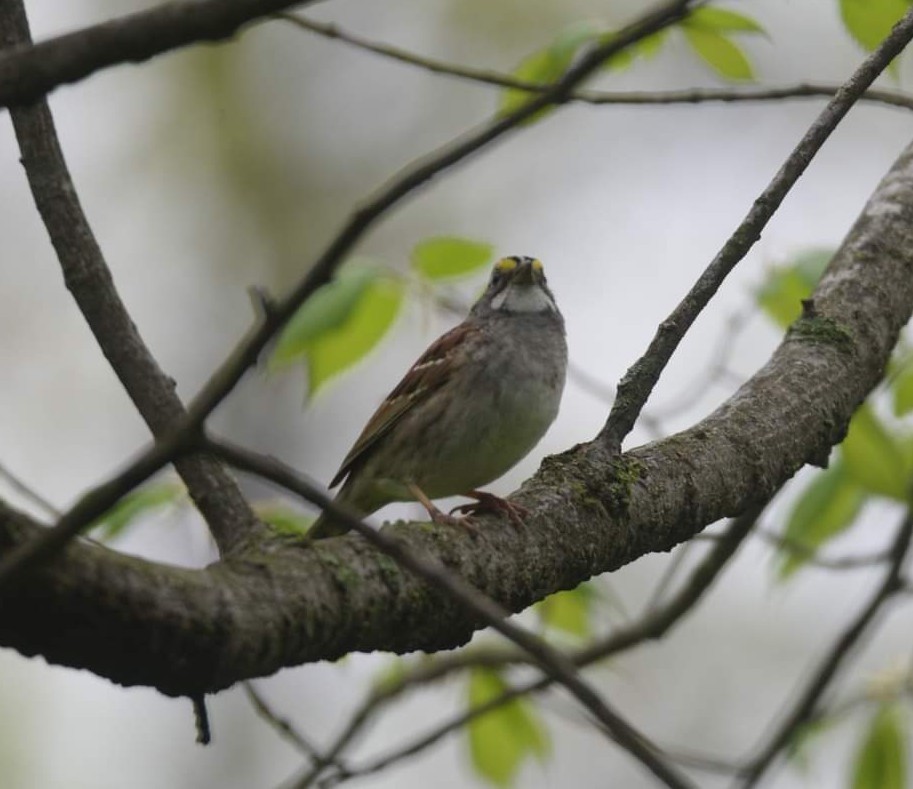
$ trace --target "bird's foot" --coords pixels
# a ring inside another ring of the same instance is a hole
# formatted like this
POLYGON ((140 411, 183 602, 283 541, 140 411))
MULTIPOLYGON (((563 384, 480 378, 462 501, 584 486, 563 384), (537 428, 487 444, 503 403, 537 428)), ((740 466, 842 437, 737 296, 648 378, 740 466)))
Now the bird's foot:
POLYGON ((413 495, 424 507, 427 511, 431 521, 437 524, 467 529, 474 535, 478 536, 479 533, 471 516, 458 517, 444 512, 437 507, 417 485, 412 484, 409 486, 413 495))
POLYGON ((451 517, 453 512, 465 513, 464 519, 483 512, 493 512, 507 515, 514 527, 520 529, 525 528, 524 518, 528 517, 530 513, 528 509, 518 504, 484 491, 474 490, 466 492, 466 496, 476 499, 476 501, 454 507, 451 511, 451 517))

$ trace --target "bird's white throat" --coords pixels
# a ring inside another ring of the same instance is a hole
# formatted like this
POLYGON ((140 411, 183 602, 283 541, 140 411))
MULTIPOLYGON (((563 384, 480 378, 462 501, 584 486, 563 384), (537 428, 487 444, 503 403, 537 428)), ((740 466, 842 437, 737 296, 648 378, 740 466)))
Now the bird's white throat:
POLYGON ((534 285, 521 286, 517 285, 509 285, 505 290, 495 296, 491 303, 492 309, 521 313, 531 313, 549 311, 557 311, 557 307, 554 302, 542 288, 534 285))

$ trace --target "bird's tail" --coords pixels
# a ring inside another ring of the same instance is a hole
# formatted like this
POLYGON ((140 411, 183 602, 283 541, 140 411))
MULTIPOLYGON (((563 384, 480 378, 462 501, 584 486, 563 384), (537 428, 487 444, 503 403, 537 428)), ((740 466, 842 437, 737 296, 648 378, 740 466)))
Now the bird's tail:
MULTIPOLYGON (((335 518, 327 512, 323 512, 317 519, 308 531, 307 536, 313 539, 321 539, 345 534, 350 530, 348 526, 340 520, 335 518)), ((333 501, 346 504, 351 508, 352 504, 349 500, 349 494, 348 480, 339 491, 333 501)))
POLYGON ((312 539, 321 539, 344 534, 349 530, 347 526, 327 513, 323 513, 317 519, 308 531, 307 536, 312 539))

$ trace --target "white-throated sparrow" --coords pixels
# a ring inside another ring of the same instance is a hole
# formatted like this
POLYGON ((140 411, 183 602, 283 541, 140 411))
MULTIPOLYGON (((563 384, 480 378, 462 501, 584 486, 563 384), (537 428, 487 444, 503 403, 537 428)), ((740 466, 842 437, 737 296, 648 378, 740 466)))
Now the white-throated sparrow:
MULTIPOLYGON (((567 353, 563 319, 546 282, 541 261, 517 255, 496 262, 487 288, 463 322, 433 342, 376 411, 343 462, 330 487, 345 482, 335 498, 367 516, 390 502, 416 500, 424 504, 434 522, 455 522, 431 503, 431 499, 465 494, 479 503, 457 508, 468 512, 484 508, 503 508, 516 520, 518 507, 477 489, 501 476, 522 459, 536 445, 556 417, 566 377, 567 353)), ((318 539, 344 533, 347 528, 324 513, 308 533, 318 539)))

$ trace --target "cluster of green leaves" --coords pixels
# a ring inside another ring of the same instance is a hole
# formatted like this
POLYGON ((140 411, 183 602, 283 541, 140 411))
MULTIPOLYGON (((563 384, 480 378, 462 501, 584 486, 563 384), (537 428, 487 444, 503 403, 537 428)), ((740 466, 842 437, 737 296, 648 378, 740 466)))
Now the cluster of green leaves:
MULTIPOLYGON (((393 325, 402 308, 409 283, 406 277, 365 259, 354 259, 343 266, 331 282, 318 289, 293 316, 280 335, 269 359, 269 369, 273 371, 304 363, 307 371, 309 397, 313 396, 332 378, 351 367, 373 350, 393 325)), ((423 283, 432 284, 472 274, 492 262, 493 247, 486 243, 456 237, 437 237, 424 240, 413 249, 410 259, 412 273, 423 283)))
MULTIPOLYGON (((834 454, 827 469, 817 474, 796 500, 787 522, 784 534, 785 540, 778 559, 778 574, 782 580, 790 577, 824 544, 852 527, 864 505, 872 499, 881 498, 907 504, 913 474, 913 438, 899 419, 913 410, 913 353, 900 349, 895 355, 887 382, 893 405, 893 418, 880 415, 874 401, 865 403, 853 417, 846 437, 834 454)), ((756 297, 764 312, 782 328, 786 328, 801 316, 801 301, 808 298, 832 254, 828 251, 816 250, 799 255, 788 264, 773 269, 756 297)), ((872 399, 881 400, 880 392, 872 399)))
MULTIPOLYGON (((764 33, 763 28, 753 19, 741 13, 716 7, 705 6, 697 9, 677 26, 691 50, 722 79, 733 81, 749 81, 754 79, 754 71, 748 58, 733 37, 764 33)), ((618 33, 594 22, 577 22, 565 28, 545 47, 525 57, 512 72, 512 76, 523 82, 542 85, 551 84, 560 78, 587 47, 609 42, 618 33)), ((639 59, 647 59, 656 55, 668 39, 668 29, 647 37, 626 48, 605 62, 603 69, 616 72, 629 67, 639 59)), ((505 89, 500 100, 499 110, 501 114, 510 113, 531 99, 528 92, 516 89, 505 89)), ((542 110, 533 119, 542 118, 549 110, 542 110)))

